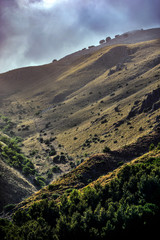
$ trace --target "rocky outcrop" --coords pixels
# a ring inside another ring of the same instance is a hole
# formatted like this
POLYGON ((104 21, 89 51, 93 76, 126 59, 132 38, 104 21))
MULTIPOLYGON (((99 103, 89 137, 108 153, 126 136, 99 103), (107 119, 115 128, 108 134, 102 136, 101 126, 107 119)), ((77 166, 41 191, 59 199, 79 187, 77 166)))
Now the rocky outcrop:
POLYGON ((144 100, 141 102, 137 102, 137 100, 134 104, 134 105, 129 113, 127 117, 129 120, 132 116, 133 117, 138 114, 141 114, 143 112, 147 112, 151 111, 151 112, 156 110, 160 108, 160 87, 158 87, 158 88, 154 90, 150 93, 146 95, 144 100))
POLYGON ((159 54, 156 58, 147 63, 147 67, 152 68, 158 65, 159 63, 160 65, 160 56, 159 54))
POLYGON ((147 94, 145 99, 143 101, 141 106, 139 110, 139 113, 151 111, 150 110, 158 109, 156 108, 160 105, 158 103, 160 100, 160 87, 158 88, 157 89, 152 91, 151 93, 147 94))
POLYGON ((122 63, 118 63, 115 68, 109 70, 108 76, 109 76, 116 72, 123 70, 125 68, 126 71, 127 69, 127 67, 122 63))

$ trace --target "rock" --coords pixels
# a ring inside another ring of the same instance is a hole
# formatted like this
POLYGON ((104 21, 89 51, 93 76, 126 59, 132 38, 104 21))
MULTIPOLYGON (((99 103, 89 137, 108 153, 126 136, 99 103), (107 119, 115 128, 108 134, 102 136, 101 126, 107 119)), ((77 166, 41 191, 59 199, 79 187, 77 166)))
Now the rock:
POLYGON ((109 76, 113 74, 114 72, 115 74, 115 70, 114 69, 110 69, 108 75, 109 76))
POLYGON ((152 68, 158 65, 159 63, 160 65, 160 55, 158 56, 154 59, 148 63, 147 62, 147 67, 152 68))
POLYGON ((147 112, 152 109, 153 111, 156 110, 157 106, 159 109, 160 105, 159 105, 160 103, 156 103, 160 101, 160 87, 158 88, 154 90, 150 93, 146 95, 146 99, 143 100, 141 107, 139 111, 139 113, 146 112, 147 112))
POLYGON ((139 101, 135 101, 134 104, 134 105, 131 109, 127 117, 127 119, 131 119, 129 118, 136 116, 134 115, 141 114, 143 112, 145 112, 154 111, 160 108, 160 87, 156 89, 151 92, 152 93, 146 94, 146 98, 141 102, 141 105, 139 101))
POLYGON ((153 112, 154 111, 160 108, 160 101, 159 101, 155 103, 154 103, 152 107, 153 112))
POLYGON ((116 67, 116 71, 118 71, 122 70, 125 66, 123 63, 118 63, 116 67))
POLYGON ((113 124, 113 127, 114 125, 116 129, 117 128, 123 124, 124 124, 125 120, 123 119, 113 124))

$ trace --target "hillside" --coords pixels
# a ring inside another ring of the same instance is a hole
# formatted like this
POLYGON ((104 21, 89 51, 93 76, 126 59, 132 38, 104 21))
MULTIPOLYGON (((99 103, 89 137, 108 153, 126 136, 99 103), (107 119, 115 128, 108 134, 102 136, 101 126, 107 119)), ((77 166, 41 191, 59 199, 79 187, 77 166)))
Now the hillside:
POLYGON ((0 230, 2 239, 25 239, 29 238, 38 239, 51 239, 55 240, 80 239, 87 236, 88 239, 114 239, 118 237, 123 237, 123 239, 128 239, 128 236, 136 237, 137 235, 142 236, 154 237, 159 231, 159 214, 160 208, 159 204, 160 188, 160 142, 155 149, 129 163, 127 163, 115 170, 112 174, 101 177, 95 182, 80 190, 73 190, 69 195, 67 191, 61 198, 58 203, 54 201, 56 195, 52 188, 52 199, 48 199, 47 195, 43 193, 42 198, 35 202, 34 201, 25 209, 19 209, 13 216, 13 222, 4 219, 0 219, 0 230))
POLYGON ((143 160, 143 154, 147 153, 150 145, 153 144, 156 146, 159 142, 160 138, 160 128, 159 128, 151 134, 145 137, 140 138, 134 143, 114 151, 107 150, 109 151, 100 154, 96 154, 87 159, 73 170, 52 182, 46 187, 37 192, 17 206, 18 208, 22 207, 27 208, 35 202, 41 200, 44 196, 48 199, 58 198, 64 194, 65 192, 70 193, 74 189, 81 189, 90 184, 92 185, 95 182, 99 181, 100 183, 105 182, 108 177, 112 179, 112 176, 114 176, 114 170, 118 169, 119 166, 124 166, 132 161, 137 162, 136 158, 141 157, 143 160))
POLYGON ((6 164, 0 159, 0 196, 1 194, 0 201, 0 213, 3 209, 3 207, 9 204, 16 204, 20 202, 31 195, 32 194, 37 190, 30 182, 26 180, 24 176, 23 176, 17 171, 10 167, 6 164))
MULTIPOLYGON (((0 212, 5 208, 13 206, 28 197, 46 184, 41 180, 41 176, 37 174, 37 173, 31 160, 24 155, 21 149, 22 144, 20 137, 10 137, 6 134, 0 131, 0 197, 0 212)), ((8 119, 3 117, 4 119, 8 121, 8 119)), ((12 126, 11 122, 8 126, 12 126)), ((1 127, 3 125, 1 122, 1 127)), ((6 130, 6 123, 5 128, 6 130)))
MULTIPOLYGON (((30 166, 34 167, 35 177, 36 182, 38 175, 41 188, 44 182, 47 184, 54 180, 61 181, 59 177, 75 169, 75 175, 84 175, 76 169, 82 169, 89 161, 94 162, 94 156, 99 156, 103 159, 102 153, 106 146, 111 149, 110 163, 108 171, 114 170, 117 166, 118 162, 125 161, 123 156, 116 158, 114 154, 118 153, 122 148, 124 153, 125 146, 134 146, 141 139, 149 139, 148 143, 143 150, 143 141, 140 141, 139 155, 145 152, 151 141, 150 136, 156 136, 155 144, 159 136, 158 130, 160 122, 160 39, 160 29, 151 29, 149 30, 133 31, 116 37, 108 42, 92 48, 82 50, 46 65, 34 67, 21 68, 0 75, 0 129, 9 136, 13 138, 18 137, 22 138, 21 147, 22 152, 30 162, 30 166), (76 168, 79 164, 80 168, 76 168)), ((90 181, 97 180, 95 179, 106 172, 97 171, 97 166, 91 164, 89 173, 82 184, 79 178, 74 182, 79 186, 83 186, 90 181)), ((133 152, 136 149, 131 147, 126 153, 133 152)), ((33 176, 29 180, 33 185, 33 176)), ((71 184, 71 188, 76 186, 71 184)))
MULTIPOLYGON (((100 153, 106 145, 112 149, 115 150, 127 144, 135 142, 138 138, 146 135, 153 131, 155 127, 159 124, 159 81, 160 71, 159 67, 160 61, 160 44, 159 40, 155 40, 132 44, 115 44, 116 39, 112 45, 103 44, 98 47, 72 54, 60 60, 47 65, 35 67, 31 67, 14 70, 0 75, 0 110, 3 115, 11 119, 14 124, 14 134, 23 138, 23 142, 24 146, 23 150, 28 156, 34 152, 33 159, 35 165, 40 174, 46 177, 49 169, 56 165, 61 170, 52 177, 55 178, 62 172, 66 172, 71 169, 72 161, 77 163, 92 154, 100 153)), ((137 34, 141 35, 139 40, 159 37, 159 29, 155 30, 141 31, 131 33, 130 39, 136 39, 137 34)), ((121 41, 124 37, 120 37, 121 41)))
POLYGON ((0 219, 0 234, 3 239, 46 239, 57 240, 89 238, 93 240, 114 239, 118 237, 125 239, 132 235, 145 233, 153 237, 151 233, 158 233, 159 227, 160 168, 160 29, 149 29, 129 32, 116 37, 98 46, 82 50, 46 65, 17 69, 0 75, 0 210, 5 209, 4 217, 11 220, 0 219))

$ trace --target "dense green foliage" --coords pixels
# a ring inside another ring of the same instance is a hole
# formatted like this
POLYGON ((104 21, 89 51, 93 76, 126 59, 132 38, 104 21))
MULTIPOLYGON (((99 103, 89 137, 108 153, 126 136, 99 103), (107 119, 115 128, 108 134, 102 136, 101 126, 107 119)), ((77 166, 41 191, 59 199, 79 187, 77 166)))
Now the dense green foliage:
POLYGON ((14 214, 12 223, 1 219, 0 235, 4 237, 1 239, 14 239, 18 240, 23 239, 32 240, 43 239, 64 240, 73 239, 79 240, 84 238, 89 240, 100 239, 114 239, 122 237, 124 239, 128 239, 128 237, 136 237, 142 234, 152 235, 158 233, 158 230, 160 219, 160 158, 150 158, 147 160, 131 165, 127 165, 120 170, 117 177, 103 187, 99 184, 96 184, 95 187, 86 187, 83 191, 75 190, 72 191, 69 196, 63 195, 59 203, 45 199, 32 205, 28 210, 19 210, 14 214))
POLYGON ((5 133, 10 133, 12 135, 13 134, 12 130, 15 124, 7 117, 1 114, 0 115, 0 130, 1 130, 5 133))
POLYGON ((5 162, 10 166, 16 169, 22 173, 24 175, 31 180, 31 181, 36 187, 40 189, 46 185, 46 180, 36 172, 34 165, 30 159, 29 159, 22 153, 21 149, 22 141, 21 143, 21 138, 17 137, 12 138, 7 136, 7 135, 2 134, 4 135, 0 135, 0 155, 1 159, 5 162))
POLYGON ((19 144, 20 139, 18 138, 11 138, 4 136, 0 136, 0 142, 4 143, 2 144, 0 144, 0 155, 3 160, 9 165, 21 171, 22 171, 23 174, 27 176, 28 175, 34 175, 35 173, 35 169, 33 163, 28 159, 27 159, 21 151, 19 144))

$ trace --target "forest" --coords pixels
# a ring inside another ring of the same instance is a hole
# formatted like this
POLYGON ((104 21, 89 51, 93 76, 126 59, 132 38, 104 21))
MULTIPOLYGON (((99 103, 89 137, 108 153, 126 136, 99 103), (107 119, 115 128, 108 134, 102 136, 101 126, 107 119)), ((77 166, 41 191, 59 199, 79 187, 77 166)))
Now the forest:
MULTIPOLYGON (((149 157, 133 164, 127 164, 121 168, 116 177, 106 184, 102 185, 97 182, 94 186, 88 186, 80 190, 75 189, 69 194, 65 193, 59 200, 48 200, 46 196, 43 196, 43 199, 33 204, 27 209, 19 208, 13 215, 11 221, 4 219, 0 219, 0 231, 1 239, 14 240, 20 240, 24 239, 29 240, 64 240, 73 239, 79 240, 84 238, 91 240, 115 239, 118 238, 128 239, 128 237, 147 236, 153 236, 158 233, 160 214, 160 157, 149 157)), ((159 153, 160 144, 159 144, 155 151, 159 153)))

